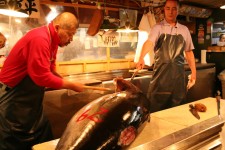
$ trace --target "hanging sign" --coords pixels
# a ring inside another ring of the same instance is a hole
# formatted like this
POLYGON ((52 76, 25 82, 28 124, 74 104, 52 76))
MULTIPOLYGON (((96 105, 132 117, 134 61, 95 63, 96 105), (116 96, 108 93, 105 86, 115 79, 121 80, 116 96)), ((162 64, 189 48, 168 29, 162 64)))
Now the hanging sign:
POLYGON ((101 47, 119 47, 119 33, 115 31, 102 31, 104 32, 99 32, 98 35, 98 46, 101 47))
MULTIPOLYGON (((18 8, 20 8, 25 11, 26 11, 30 18, 40 18, 40 4, 39 0, 17 0, 16 3, 18 8)), ((9 6, 7 5, 12 5, 10 1, 4 0, 0 0, 0 6, 5 7, 9 6)))
POLYGON ((19 5, 19 7, 25 10, 26 10, 29 15, 30 18, 40 18, 40 4, 39 2, 41 1, 37 0, 17 0, 17 2, 19 5))

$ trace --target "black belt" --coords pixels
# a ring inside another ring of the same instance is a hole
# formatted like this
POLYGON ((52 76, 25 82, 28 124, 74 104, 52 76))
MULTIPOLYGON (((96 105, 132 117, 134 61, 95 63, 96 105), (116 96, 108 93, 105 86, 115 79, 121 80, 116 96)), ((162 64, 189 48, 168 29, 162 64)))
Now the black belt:
POLYGON ((7 85, 3 83, 0 83, 0 89, 5 90, 3 91, 8 91, 12 88, 7 85))

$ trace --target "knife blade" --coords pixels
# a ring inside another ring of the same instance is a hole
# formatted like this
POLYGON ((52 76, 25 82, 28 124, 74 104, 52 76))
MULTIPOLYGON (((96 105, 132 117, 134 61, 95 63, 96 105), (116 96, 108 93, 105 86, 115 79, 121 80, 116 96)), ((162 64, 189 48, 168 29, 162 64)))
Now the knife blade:
POLYGON ((220 91, 217 91, 216 102, 217 100, 217 107, 218 115, 220 115, 220 102, 221 96, 220 95, 220 91))
POLYGON ((134 78, 140 69, 136 69, 132 75, 132 76, 130 80, 132 82, 134 78))
POLYGON ((194 104, 190 104, 189 107, 190 107, 189 111, 193 114, 192 115, 198 119, 200 119, 200 117, 197 111, 193 105, 194 104))

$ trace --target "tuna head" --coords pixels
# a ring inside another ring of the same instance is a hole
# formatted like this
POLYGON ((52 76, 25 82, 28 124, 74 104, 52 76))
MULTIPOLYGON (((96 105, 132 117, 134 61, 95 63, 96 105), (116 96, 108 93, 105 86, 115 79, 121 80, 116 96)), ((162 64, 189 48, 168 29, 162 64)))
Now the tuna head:
POLYGON ((129 81, 125 80, 122 78, 116 78, 112 81, 114 81, 115 89, 116 92, 125 91, 132 93, 137 93, 141 92, 139 88, 138 88, 133 84, 129 81))
POLYGON ((137 88, 128 81, 121 79, 117 79, 116 82, 118 87, 117 89, 119 92, 102 96, 86 105, 77 112, 72 118, 68 124, 64 132, 57 145, 56 150, 106 150, 115 149, 117 150, 129 146, 135 139, 138 133, 142 130, 150 115, 149 107, 149 103, 145 95, 137 88))

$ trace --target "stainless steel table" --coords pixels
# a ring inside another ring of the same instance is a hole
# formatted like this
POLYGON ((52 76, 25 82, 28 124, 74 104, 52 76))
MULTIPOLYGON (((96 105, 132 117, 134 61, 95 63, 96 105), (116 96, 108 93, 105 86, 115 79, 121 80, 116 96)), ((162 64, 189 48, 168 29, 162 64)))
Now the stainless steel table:
MULTIPOLYGON (((128 149, 135 150, 142 150, 173 149, 187 149, 193 147, 197 147, 196 150, 203 146, 207 145, 208 143, 218 141, 219 137, 219 133, 224 123, 223 119, 217 114, 217 104, 215 98, 210 97, 192 102, 192 104, 199 103, 204 104, 207 108, 207 112, 200 112, 199 114, 201 118, 200 120, 196 119, 189 111, 189 104, 186 104, 168 109, 157 112, 151 114, 151 119, 149 123, 147 123, 143 130, 137 137, 133 143, 132 143, 128 149)), ((32 150, 54 150, 55 147, 58 141, 58 139, 40 144, 34 146, 32 150)), ((221 100, 221 107, 225 107, 225 100, 221 100)))

